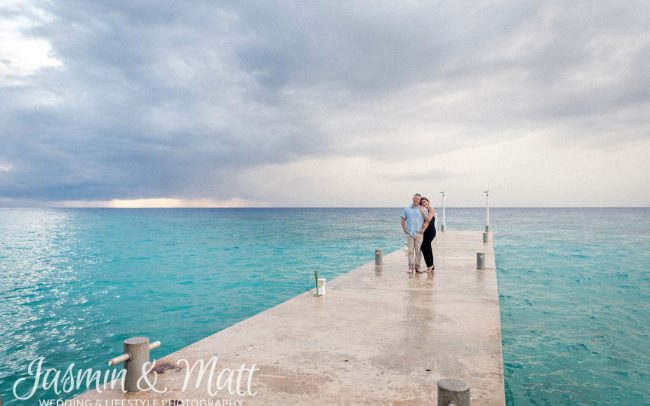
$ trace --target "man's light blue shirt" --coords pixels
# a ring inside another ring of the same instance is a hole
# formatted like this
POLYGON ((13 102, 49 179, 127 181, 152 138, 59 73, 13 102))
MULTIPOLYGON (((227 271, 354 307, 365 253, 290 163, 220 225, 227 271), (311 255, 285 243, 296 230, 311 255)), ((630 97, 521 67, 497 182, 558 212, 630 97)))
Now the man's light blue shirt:
POLYGON ((417 233, 422 227, 424 223, 424 217, 420 210, 419 206, 410 205, 404 208, 401 218, 403 218, 406 220, 406 224, 407 230, 410 235, 414 237, 417 233))

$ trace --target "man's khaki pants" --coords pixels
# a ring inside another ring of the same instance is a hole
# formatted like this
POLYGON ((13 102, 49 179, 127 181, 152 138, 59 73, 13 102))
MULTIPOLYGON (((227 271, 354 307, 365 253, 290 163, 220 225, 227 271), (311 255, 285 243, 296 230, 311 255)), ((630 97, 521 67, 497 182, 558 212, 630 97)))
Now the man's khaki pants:
POLYGON ((421 247, 423 238, 423 234, 417 233, 414 237, 409 234, 406 234, 406 238, 408 251, 408 263, 409 269, 414 269, 418 270, 420 267, 422 254, 421 251, 421 247))

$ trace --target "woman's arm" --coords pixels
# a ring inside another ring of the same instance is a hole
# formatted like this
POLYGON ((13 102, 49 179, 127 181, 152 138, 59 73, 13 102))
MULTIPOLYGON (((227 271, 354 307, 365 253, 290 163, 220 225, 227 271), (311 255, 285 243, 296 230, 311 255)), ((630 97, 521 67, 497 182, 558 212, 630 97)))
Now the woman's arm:
POLYGON ((432 212, 427 210, 427 209, 421 207, 420 209, 422 214, 424 218, 424 222, 422 227, 420 233, 423 233, 428 227, 431 221, 432 216, 431 214, 432 212))

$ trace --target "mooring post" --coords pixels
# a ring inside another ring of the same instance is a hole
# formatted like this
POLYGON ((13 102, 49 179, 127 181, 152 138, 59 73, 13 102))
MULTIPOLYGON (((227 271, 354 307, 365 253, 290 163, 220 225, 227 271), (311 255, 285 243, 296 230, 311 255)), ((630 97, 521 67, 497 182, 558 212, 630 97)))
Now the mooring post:
POLYGON ((124 340, 124 353, 121 355, 112 359, 108 363, 109 366, 113 366, 123 362, 126 370, 125 383, 125 389, 129 392, 136 392, 140 391, 137 384, 146 371, 143 371, 143 365, 150 362, 150 351, 161 346, 161 342, 157 341, 151 344, 148 337, 134 337, 124 340))
POLYGON ((459 379, 451 378, 445 378, 447 379, 442 379, 437 383, 438 393, 438 406, 448 406, 452 405, 459 406, 470 406, 470 388, 465 382, 459 379))
POLYGON ((143 373, 143 364, 150 362, 150 356, 149 339, 146 337, 134 337, 124 341, 124 352, 130 355, 130 358, 124 363, 124 367, 126 370, 125 387, 128 392, 136 392, 140 390, 137 386, 138 381, 143 373))
POLYGON ((383 253, 381 249, 376 249, 375 252, 375 264, 376 266, 380 266, 383 265, 383 253))
POLYGON ((489 234, 488 232, 484 232, 483 235, 483 242, 484 244, 489 242, 489 234))
POLYGON ((314 272, 315 286, 315 292, 314 296, 318 297, 326 294, 326 278, 323 278, 319 277, 319 273, 316 269, 314 272))
POLYGON ((485 253, 477 253, 477 269, 481 270, 485 270, 485 253))

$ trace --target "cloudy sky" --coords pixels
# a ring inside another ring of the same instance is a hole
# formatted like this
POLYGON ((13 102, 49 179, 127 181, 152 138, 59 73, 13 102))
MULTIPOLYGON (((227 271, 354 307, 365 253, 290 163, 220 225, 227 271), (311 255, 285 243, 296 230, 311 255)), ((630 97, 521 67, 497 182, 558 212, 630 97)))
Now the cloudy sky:
POLYGON ((650 206, 650 1, 482 1, 352 1, 330 2, 280 1, 30 1, 3 0, 0 10, 0 206, 238 206, 403 206, 415 191, 438 198, 438 192, 446 189, 450 206, 480 206, 487 187, 496 206, 650 206))

